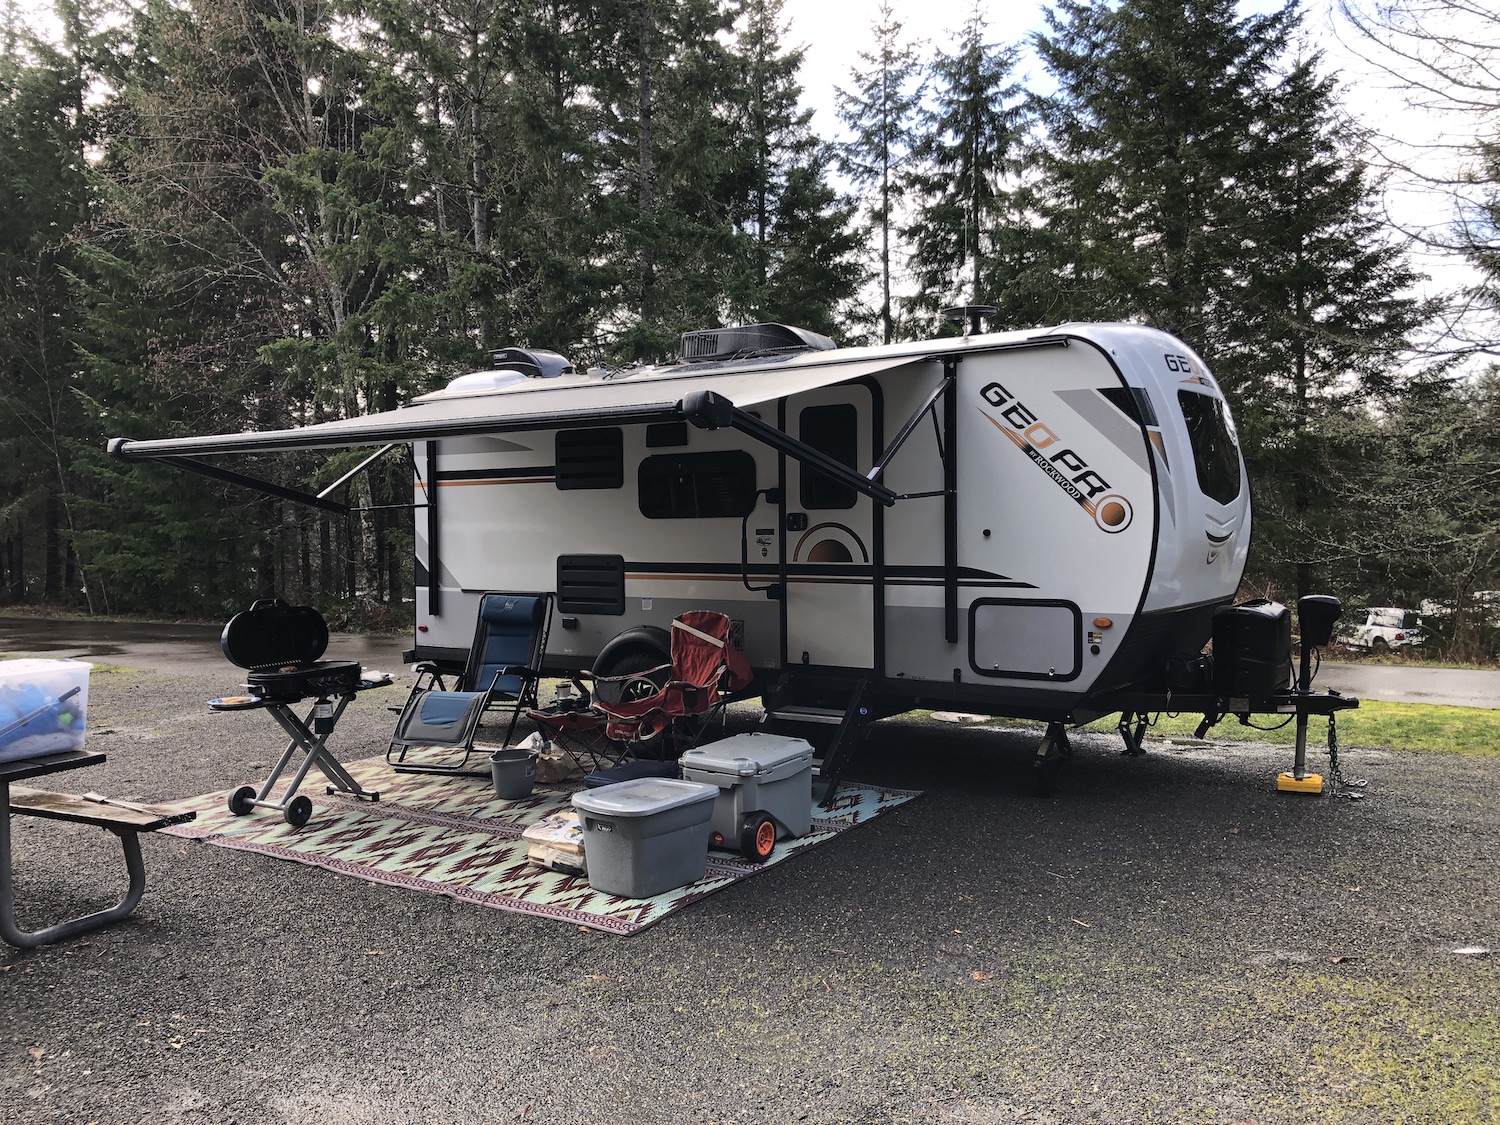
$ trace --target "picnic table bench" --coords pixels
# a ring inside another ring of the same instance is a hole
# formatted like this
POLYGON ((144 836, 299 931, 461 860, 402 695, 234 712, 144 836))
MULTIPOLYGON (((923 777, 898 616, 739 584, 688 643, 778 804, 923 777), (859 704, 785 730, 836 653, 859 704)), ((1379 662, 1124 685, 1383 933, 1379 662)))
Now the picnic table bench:
POLYGON ((0 764, 0 938, 19 948, 31 948, 89 931, 129 916, 139 903, 145 888, 145 871, 138 840, 139 833, 193 820, 196 812, 176 812, 154 806, 115 801, 94 794, 82 795, 14 786, 12 782, 105 762, 106 755, 79 750, 59 752, 0 764), (115 834, 122 844, 129 881, 125 896, 115 906, 34 931, 22 931, 15 923, 10 821, 14 814, 93 825, 115 834))

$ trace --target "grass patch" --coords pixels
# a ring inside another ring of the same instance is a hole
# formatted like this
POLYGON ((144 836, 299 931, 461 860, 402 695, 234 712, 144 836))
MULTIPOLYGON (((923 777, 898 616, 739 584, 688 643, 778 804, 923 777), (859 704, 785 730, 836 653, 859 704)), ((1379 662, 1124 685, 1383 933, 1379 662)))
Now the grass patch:
MULTIPOLYGON (((1367 700, 1356 710, 1338 713, 1337 722, 1339 746, 1461 754, 1474 757, 1500 757, 1500 710, 1417 704, 1406 704, 1367 700)), ((1257 741, 1291 745, 1295 740, 1295 722, 1271 731, 1242 726, 1232 715, 1208 732, 1208 740, 1257 741)), ((1163 737, 1191 738, 1202 716, 1195 715, 1161 716, 1152 732, 1163 737)), ((1314 748, 1325 744, 1326 721, 1314 716, 1309 723, 1309 745, 1314 748)), ((1252 717, 1254 722, 1268 724, 1277 721, 1273 716, 1252 717)), ((1113 719, 1094 724, 1090 729, 1104 729, 1113 719)))
MULTIPOLYGON (((1356 710, 1340 712, 1337 717, 1338 742, 1341 748, 1353 747, 1455 754, 1483 758, 1500 757, 1500 710, 1364 700, 1356 710)), ((1207 741, 1260 742, 1289 746, 1295 743, 1295 721, 1274 729, 1243 726, 1232 714, 1206 733, 1207 741)), ((1160 738, 1193 739, 1201 714, 1159 715, 1149 734, 1160 738)), ((1314 715, 1309 722, 1308 744, 1316 752, 1326 745, 1326 721, 1314 715)), ((1043 729, 1047 725, 1039 721, 996 718, 973 724, 1043 729)), ((1118 716, 1109 716, 1081 729, 1098 732, 1112 732, 1118 716)), ((1252 721, 1269 727, 1281 720, 1275 715, 1252 716, 1252 721)), ((931 711, 915 711, 910 717, 931 720, 931 711)))

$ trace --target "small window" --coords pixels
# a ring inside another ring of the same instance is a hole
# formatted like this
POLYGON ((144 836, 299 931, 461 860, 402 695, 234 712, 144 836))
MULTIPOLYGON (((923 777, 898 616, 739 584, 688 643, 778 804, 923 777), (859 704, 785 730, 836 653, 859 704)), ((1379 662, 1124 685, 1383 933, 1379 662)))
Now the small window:
POLYGON ((638 473, 639 507, 642 514, 650 519, 666 519, 744 517, 754 509, 756 500, 756 467, 754 459, 747 451, 732 451, 651 455, 641 462, 638 473))
MULTIPOLYGON (((858 464, 858 411, 852 403, 804 408, 799 415, 799 438, 804 443, 854 470, 858 464)), ((858 500, 855 488, 803 464, 800 474, 800 499, 802 507, 809 510, 842 509, 853 508, 858 500)))
POLYGON ((555 453, 556 473, 556 487, 561 490, 598 489, 620 489, 624 482, 623 433, 619 427, 560 431, 556 435, 555 453))
POLYGON ((1203 494, 1222 504, 1228 504, 1238 496, 1241 488, 1238 443, 1224 404, 1220 399, 1196 392, 1178 391, 1178 398, 1187 427, 1194 458, 1198 482, 1203 494))

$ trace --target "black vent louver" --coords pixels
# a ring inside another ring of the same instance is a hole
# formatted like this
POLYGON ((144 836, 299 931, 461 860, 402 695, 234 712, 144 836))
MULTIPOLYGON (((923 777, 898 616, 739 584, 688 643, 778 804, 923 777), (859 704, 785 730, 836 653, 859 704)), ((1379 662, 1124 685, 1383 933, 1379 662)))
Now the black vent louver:
POLYGON ((623 557, 616 555, 562 555, 557 557, 557 606, 560 613, 571 614, 622 615, 625 610, 625 570, 623 557))
POLYGON ((775 323, 749 325, 696 331, 683 334, 679 358, 686 362, 717 361, 776 353, 833 349, 836 345, 830 338, 808 330, 775 323))
POLYGON ((600 489, 617 489, 624 486, 623 430, 615 428, 594 429, 558 431, 555 441, 556 487, 561 490, 600 489))

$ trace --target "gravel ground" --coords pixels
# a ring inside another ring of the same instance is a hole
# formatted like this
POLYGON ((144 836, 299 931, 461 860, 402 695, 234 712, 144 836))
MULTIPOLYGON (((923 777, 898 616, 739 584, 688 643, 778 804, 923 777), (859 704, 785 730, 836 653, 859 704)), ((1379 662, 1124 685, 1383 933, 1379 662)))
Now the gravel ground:
MULTIPOLYGON (((878 726, 855 773, 865 780, 924 789, 925 797, 626 939, 358 881, 302 866, 164 836, 144 836, 149 889, 133 920, 61 945, 0 953, 0 1122, 764 1122, 1472 1122, 1500 1120, 1496 762, 1347 748, 1344 771, 1369 778, 1366 800, 1297 798, 1271 791, 1287 754, 1258 746, 1165 748, 1128 760, 1111 737, 1080 735, 1057 796, 1031 797, 1028 772, 1035 734, 895 720, 878 726), (1472 945, 1496 947, 1496 956, 1454 953, 1472 945)), ((283 744, 266 716, 208 713, 202 702, 229 687, 218 665, 185 677, 96 668, 91 683, 90 746, 109 754, 107 765, 52 779, 56 787, 149 801, 257 782, 283 744)), ((19 818, 13 821, 19 921, 27 929, 96 907, 124 881, 115 838, 91 829, 19 818)), ((332 749, 346 759, 382 750, 395 691, 363 694, 341 721, 332 749)))

